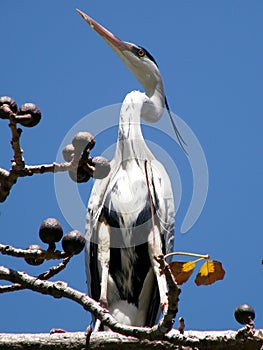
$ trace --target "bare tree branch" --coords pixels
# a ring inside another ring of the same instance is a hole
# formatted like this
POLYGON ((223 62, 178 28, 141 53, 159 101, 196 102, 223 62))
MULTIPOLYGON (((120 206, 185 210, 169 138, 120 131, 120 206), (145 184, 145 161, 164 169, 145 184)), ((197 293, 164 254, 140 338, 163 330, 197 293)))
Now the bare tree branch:
POLYGON ((103 308, 95 301, 87 296, 87 295, 67 286, 65 282, 60 281, 56 282, 45 281, 38 279, 23 272, 13 270, 2 266, 0 269, 0 279, 20 284, 25 288, 44 294, 59 298, 63 297, 74 301, 81 305, 86 310, 92 313, 97 318, 101 320, 101 322, 115 332, 123 334, 127 336, 134 336, 140 339, 159 339, 163 337, 163 332, 161 332, 159 326, 157 325, 151 328, 135 327, 127 326, 119 324, 110 314, 107 310, 103 308))
MULTIPOLYGON (((47 280, 60 272, 64 269, 65 269, 71 258, 71 256, 64 258, 63 261, 61 263, 56 266, 51 267, 48 271, 45 272, 34 278, 36 278, 42 280, 47 280)), ((0 294, 21 290, 25 289, 26 287, 18 283, 13 283, 12 285, 2 286, 0 286, 0 294)))
MULTIPOLYGON (((11 131, 12 137, 11 144, 13 149, 14 155, 13 164, 13 168, 22 169, 25 165, 24 161, 22 156, 23 152, 20 145, 20 138, 22 131, 20 128, 17 128, 16 114, 12 112, 10 108, 9 109, 9 127, 11 131)), ((8 106, 1 106, 7 110, 8 106)))
POLYGON ((56 251, 49 250, 31 249, 25 249, 15 248, 9 245, 6 245, 0 244, 0 253, 4 255, 7 255, 15 257, 26 258, 35 258, 49 260, 63 259, 69 256, 67 253, 56 250, 56 251))
POLYGON ((22 290, 25 289, 23 286, 17 283, 13 283, 15 284, 9 285, 0 286, 0 294, 16 291, 22 290))
MULTIPOLYGON (((250 338, 237 338, 237 331, 214 331, 208 332, 186 331, 184 337, 175 331, 171 331, 170 339, 164 340, 140 340, 134 337, 129 337, 113 332, 98 332, 92 333, 86 348, 86 335, 84 332, 45 334, 0 334, 0 350, 34 350, 38 349, 45 350, 82 350, 86 349, 95 350, 124 350, 153 350, 151 349, 160 350, 223 350, 260 350, 262 346, 262 339, 256 337, 250 338)), ((257 331, 262 333, 262 330, 257 331)))
MULTIPOLYGON (((141 327, 131 327, 119 324, 109 313, 107 310, 102 308, 97 302, 90 298, 85 294, 71 288, 64 282, 54 282, 39 280, 25 273, 12 270, 5 267, 0 267, 0 279, 2 279, 21 284, 25 288, 44 294, 50 295, 56 298, 64 297, 72 300, 81 305, 86 310, 94 314, 95 317, 100 319, 103 323, 119 335, 112 332, 106 332, 106 339, 102 332, 92 334, 90 340, 89 349, 95 349, 102 348, 102 343, 104 349, 117 349, 125 344, 125 349, 134 349, 136 344, 136 349, 145 348, 150 344, 148 348, 163 349, 180 349, 175 346, 181 346, 181 349, 208 349, 254 350, 260 349, 263 343, 263 338, 258 336, 260 331, 252 332, 250 327, 245 328, 241 331, 209 332, 200 332, 186 331, 183 336, 177 331, 173 330, 167 334, 161 334, 158 325, 151 328, 141 327)), ((47 336, 51 342, 50 347, 45 349, 84 349, 84 335, 81 336, 81 343, 78 348, 74 339, 67 334, 52 335, 47 336), (60 344, 58 348, 57 342, 54 346, 53 337, 58 337, 62 343, 66 340, 67 345, 60 344)), ((5 338, 0 336, 0 337, 0 350, 5 338)), ((5 342, 5 349, 19 349, 16 347, 7 347, 5 342)), ((35 343, 35 347, 24 347, 24 349, 34 349, 37 347, 35 343)), ((15 346, 19 343, 16 336, 16 342, 15 346)), ((43 340, 38 340, 38 342, 43 342, 43 340)))
MULTIPOLYGON (((4 202, 8 196, 12 187, 17 181, 19 177, 31 176, 34 174, 41 174, 49 172, 53 173, 69 171, 77 171, 81 157, 81 154, 74 153, 70 162, 46 164, 31 166, 26 165, 22 155, 24 154, 20 144, 20 138, 22 134, 22 129, 17 127, 17 123, 21 122, 20 119, 33 119, 31 114, 20 116, 13 112, 10 106, 7 103, 0 106, 0 118, 10 120, 8 125, 11 131, 11 144, 13 151, 12 167, 10 171, 0 168, 0 202, 4 202)), ((88 163, 84 165, 86 169, 92 175, 95 169, 91 164, 88 163)), ((40 115, 41 119, 41 114, 36 105, 34 105, 40 115)), ((39 119, 35 125, 34 122, 31 126, 36 125, 40 119, 39 119)))
POLYGON ((49 270, 43 273, 38 276, 38 279, 45 280, 47 280, 54 276, 60 272, 65 269, 71 258, 71 256, 69 256, 64 259, 63 260, 61 263, 56 266, 51 267, 49 270))

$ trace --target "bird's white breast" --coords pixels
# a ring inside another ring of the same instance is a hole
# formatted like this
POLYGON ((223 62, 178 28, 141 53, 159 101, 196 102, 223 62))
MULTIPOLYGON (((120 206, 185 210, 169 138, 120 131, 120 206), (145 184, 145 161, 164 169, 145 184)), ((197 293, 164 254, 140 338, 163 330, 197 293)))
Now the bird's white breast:
POLYGON ((144 208, 147 200, 148 202, 148 194, 147 190, 145 174, 143 172, 143 166, 139 167, 136 160, 127 160, 121 164, 121 166, 111 182, 111 184, 108 190, 109 195, 106 198, 105 204, 109 209, 110 211, 113 210, 121 215, 123 221, 121 226, 128 228, 132 228, 138 216, 144 208))

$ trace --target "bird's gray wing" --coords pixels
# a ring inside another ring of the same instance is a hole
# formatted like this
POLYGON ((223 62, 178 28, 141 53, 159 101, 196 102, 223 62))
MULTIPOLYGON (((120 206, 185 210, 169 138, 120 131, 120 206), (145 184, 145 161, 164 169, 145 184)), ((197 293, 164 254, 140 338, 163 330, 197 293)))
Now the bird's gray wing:
POLYGON ((88 204, 86 219, 85 235, 86 241, 85 256, 86 276, 87 280, 88 294, 94 299, 98 301, 100 296, 100 275, 98 265, 98 234, 99 220, 100 220, 109 181, 111 180, 109 176, 105 178, 100 180, 95 180, 88 204))
POLYGON ((97 247, 99 231, 98 233, 99 221, 103 218, 101 218, 105 200, 109 186, 110 180, 118 170, 118 164, 114 159, 110 162, 111 170, 107 177, 103 179, 99 179, 95 180, 91 193, 88 204, 86 219, 85 234, 86 241, 85 256, 86 275, 87 279, 88 294, 97 301, 100 296, 100 275, 98 265, 98 245, 97 247))
POLYGON ((164 243, 163 251, 164 255, 173 251, 174 243, 174 227, 175 215, 174 200, 172 188, 171 184, 170 179, 165 169, 161 163, 154 159, 151 163, 151 179, 152 187, 151 192, 154 203, 156 210, 155 216, 159 226, 162 239, 164 243))

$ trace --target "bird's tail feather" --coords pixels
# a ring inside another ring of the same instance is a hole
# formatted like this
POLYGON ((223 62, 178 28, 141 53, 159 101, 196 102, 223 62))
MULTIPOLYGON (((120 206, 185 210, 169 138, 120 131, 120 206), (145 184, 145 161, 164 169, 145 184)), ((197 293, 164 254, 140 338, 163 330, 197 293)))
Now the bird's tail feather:
POLYGON ((109 310, 112 315, 119 323, 132 326, 144 326, 145 322, 145 315, 133 304, 126 302, 128 301, 122 300, 118 300, 117 302, 110 306, 109 310))

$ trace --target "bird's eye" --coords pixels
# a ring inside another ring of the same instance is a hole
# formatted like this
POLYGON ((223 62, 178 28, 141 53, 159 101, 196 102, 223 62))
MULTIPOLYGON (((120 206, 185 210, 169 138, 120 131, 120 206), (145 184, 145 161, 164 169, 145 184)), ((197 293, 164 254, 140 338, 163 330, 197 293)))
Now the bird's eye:
POLYGON ((138 49, 137 53, 139 57, 141 57, 145 56, 145 51, 142 49, 138 49))

